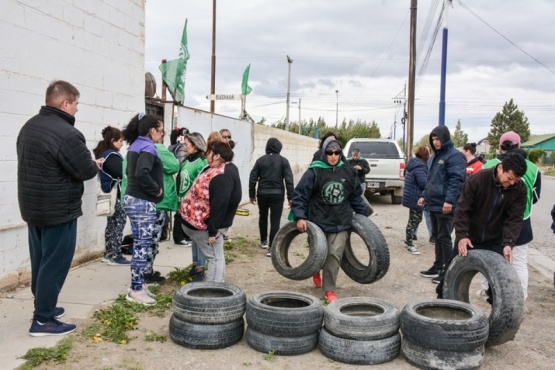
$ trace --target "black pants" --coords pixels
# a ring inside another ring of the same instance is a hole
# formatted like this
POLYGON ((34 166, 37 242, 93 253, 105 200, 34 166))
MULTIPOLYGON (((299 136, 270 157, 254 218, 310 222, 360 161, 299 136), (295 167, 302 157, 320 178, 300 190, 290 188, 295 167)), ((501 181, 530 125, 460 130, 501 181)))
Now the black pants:
POLYGON ((452 257, 453 245, 451 236, 453 228, 454 215, 452 211, 450 214, 444 214, 441 212, 430 212, 430 217, 432 225, 432 237, 435 237, 435 260, 433 266, 437 271, 444 270, 448 265, 452 257))
POLYGON ((59 225, 47 227, 40 227, 29 224, 28 229, 29 246, 32 276, 31 285, 31 290, 34 296, 34 312, 33 319, 43 322, 51 320, 54 316, 56 306, 59 294, 69 271, 76 247, 77 219, 75 219, 59 225))
POLYGON ((259 211, 259 221, 260 241, 268 241, 270 248, 276 234, 280 227, 280 221, 283 210, 284 194, 258 194, 257 199, 259 211), (268 213, 270 213, 270 231, 269 240, 267 239, 268 235, 268 213))
POLYGON ((174 219, 173 232, 172 230, 173 235, 173 239, 175 243, 181 242, 181 241, 190 239, 185 233, 182 228, 183 221, 180 215, 179 211, 176 211, 174 215, 174 219))

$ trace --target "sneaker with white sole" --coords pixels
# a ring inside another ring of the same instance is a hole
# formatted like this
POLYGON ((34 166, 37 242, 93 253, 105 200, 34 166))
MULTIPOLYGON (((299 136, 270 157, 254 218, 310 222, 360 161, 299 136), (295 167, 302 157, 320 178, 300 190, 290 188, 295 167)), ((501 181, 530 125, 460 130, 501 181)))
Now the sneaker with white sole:
POLYGON ((57 307, 56 306, 55 311, 54 319, 58 320, 64 316, 65 314, 65 309, 62 307, 57 307))
POLYGON ((104 263, 110 263, 112 260, 113 259, 109 256, 105 255, 101 258, 101 262, 104 263))
POLYGON ((268 243, 267 241, 261 241, 260 243, 260 247, 264 249, 268 249, 269 248, 268 243))
POLYGON ((136 290, 131 290, 127 293, 126 298, 126 300, 147 306, 152 306, 157 304, 157 301, 148 295, 147 291, 146 291, 143 286, 143 289, 135 291, 136 290))
POLYGON ((31 327, 29 331, 29 335, 34 337, 49 336, 56 336, 65 335, 70 333, 76 330, 76 325, 72 324, 67 324, 57 320, 58 319, 53 319, 47 322, 43 323, 33 319, 31 327))
POLYGON ((108 262, 108 265, 113 266, 129 266, 131 265, 131 261, 127 260, 126 258, 122 256, 117 256, 119 257, 112 258, 111 261, 108 262))
POLYGON ((420 253, 416 247, 417 246, 411 245, 407 245, 406 248, 407 251, 414 255, 420 255, 420 253))

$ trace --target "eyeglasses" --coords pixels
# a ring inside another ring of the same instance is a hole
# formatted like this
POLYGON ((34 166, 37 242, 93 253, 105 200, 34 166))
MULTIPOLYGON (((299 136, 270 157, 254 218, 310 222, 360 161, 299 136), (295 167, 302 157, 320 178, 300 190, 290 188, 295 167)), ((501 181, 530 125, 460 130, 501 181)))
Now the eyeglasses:
POLYGON ((231 139, 231 135, 227 136, 227 135, 224 136, 223 134, 222 137, 224 139, 231 139))
POLYGON ((329 156, 334 155, 339 156, 341 153, 341 151, 326 151, 325 154, 329 156))

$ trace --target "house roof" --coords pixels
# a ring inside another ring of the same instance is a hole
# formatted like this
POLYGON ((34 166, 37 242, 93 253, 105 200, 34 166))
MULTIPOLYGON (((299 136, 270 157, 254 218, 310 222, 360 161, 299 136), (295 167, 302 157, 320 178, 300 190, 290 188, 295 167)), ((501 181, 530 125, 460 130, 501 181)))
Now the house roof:
POLYGON ((532 136, 526 141, 522 143, 521 142, 521 147, 535 146, 536 145, 543 142, 553 138, 555 138, 555 134, 545 134, 543 135, 538 135, 532 136))

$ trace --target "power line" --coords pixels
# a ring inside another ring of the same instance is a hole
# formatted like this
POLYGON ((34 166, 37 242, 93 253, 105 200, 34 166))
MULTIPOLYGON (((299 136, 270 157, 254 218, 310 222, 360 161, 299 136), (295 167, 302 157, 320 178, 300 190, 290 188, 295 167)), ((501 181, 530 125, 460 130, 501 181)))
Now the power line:
POLYGON ((540 65, 553 74, 555 74, 555 71, 553 71, 548 67, 536 58, 534 57, 508 38, 498 31, 492 26, 479 16, 473 11, 464 4, 463 5, 462 0, 459 0, 459 3, 463 9, 464 9, 474 16, 492 30, 504 39, 523 53, 540 65))

